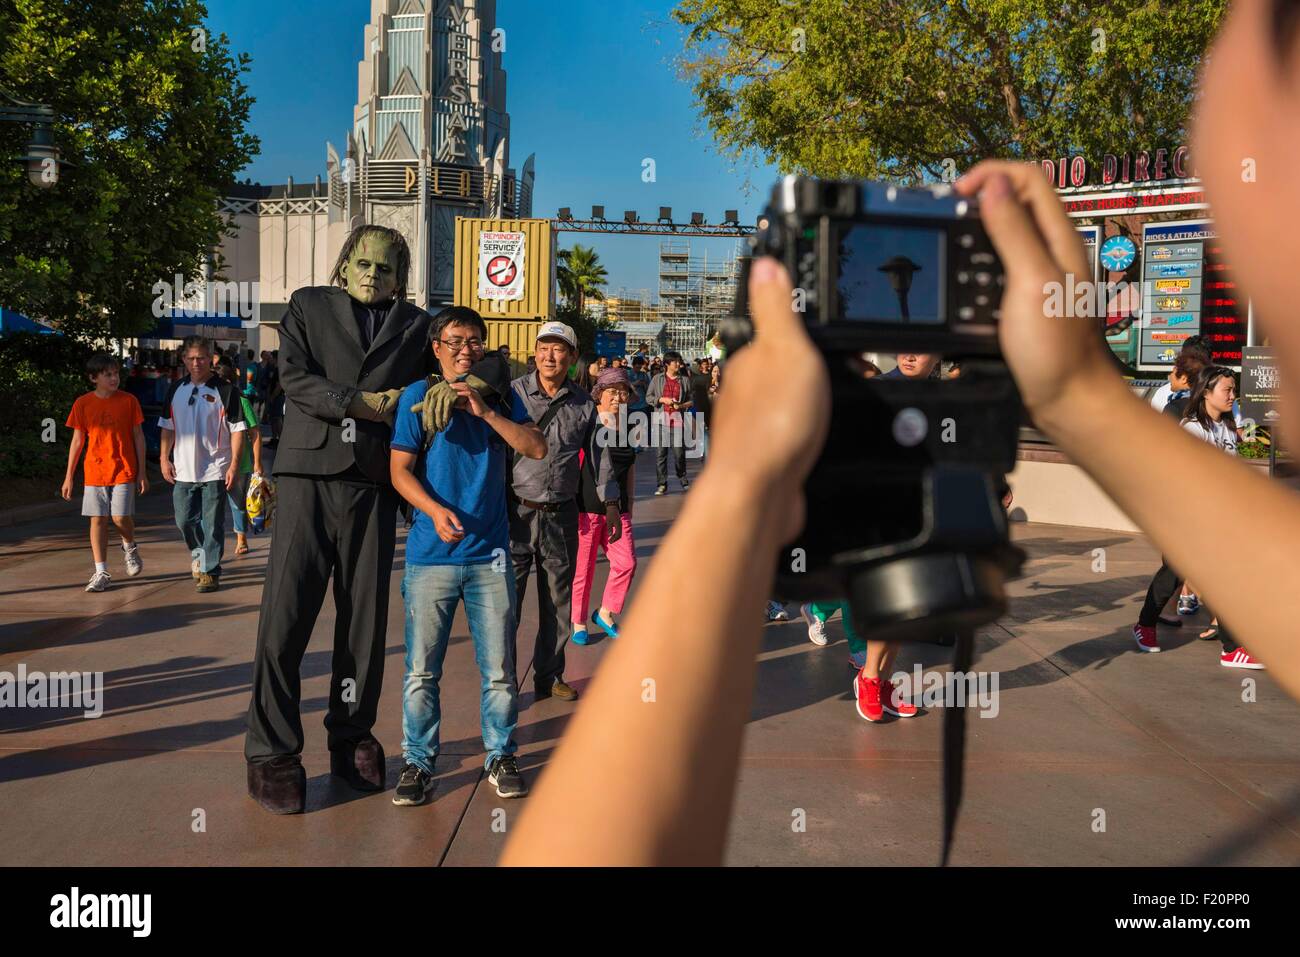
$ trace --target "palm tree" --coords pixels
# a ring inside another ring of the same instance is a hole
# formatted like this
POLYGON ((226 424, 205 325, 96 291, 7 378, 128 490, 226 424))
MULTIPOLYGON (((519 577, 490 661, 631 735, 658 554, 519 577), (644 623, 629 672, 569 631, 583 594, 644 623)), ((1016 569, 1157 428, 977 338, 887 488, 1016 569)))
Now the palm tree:
POLYGON ((587 297, 602 301, 605 297, 601 288, 607 281, 607 273, 593 248, 575 244, 571 250, 561 250, 558 255, 557 277, 560 290, 568 301, 575 306, 580 316, 584 311, 587 297))

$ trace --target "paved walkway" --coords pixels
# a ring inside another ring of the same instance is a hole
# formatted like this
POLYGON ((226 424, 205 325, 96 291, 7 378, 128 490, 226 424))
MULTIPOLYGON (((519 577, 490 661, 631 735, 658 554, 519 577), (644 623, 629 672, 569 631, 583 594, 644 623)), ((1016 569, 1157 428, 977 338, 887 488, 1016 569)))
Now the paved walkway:
MULTIPOLYGON (((145 574, 128 581, 113 551, 114 588, 100 595, 82 592, 90 567, 83 518, 60 517, 0 530, 0 670, 103 671, 107 710, 95 721, 65 710, 0 710, 0 835, 8 865, 211 864, 486 864, 494 861, 520 804, 498 800, 481 772, 476 671, 463 615, 457 617, 443 682, 444 744, 433 803, 417 809, 395 809, 388 794, 360 795, 329 777, 322 720, 327 700, 333 611, 328 600, 305 661, 303 686, 309 813, 286 819, 264 814, 245 796, 242 739, 267 538, 253 539, 251 555, 231 561, 220 593, 195 594, 166 496, 149 496, 140 517, 145 574)), ((1014 536, 1031 555, 1008 617, 979 633, 977 669, 999 673, 998 716, 969 716, 967 793, 952 860, 957 864, 1295 864, 1300 861, 1300 709, 1266 674, 1220 668, 1214 643, 1197 642, 1194 627, 1162 632, 1163 654, 1139 654, 1128 633, 1158 555, 1141 537, 1065 527, 1018 525, 1014 536), (1255 701, 1242 701, 1245 680, 1255 682, 1255 701), (1094 572, 1096 548, 1105 549, 1105 570, 1094 572)), ((911 721, 869 726, 854 713, 842 626, 832 621, 830 646, 814 647, 799 620, 767 626, 727 857, 730 864, 934 864, 939 854, 941 714, 933 710, 911 721)), ((390 783, 399 766, 402 647, 399 541, 378 736, 389 751, 390 783)), ((533 699, 530 691, 521 697, 520 764, 532 780, 543 769, 574 705, 533 699)), ((679 493, 653 498, 653 461, 646 455, 638 468, 637 553, 649 562, 682 502, 679 493)), ((606 649, 599 644, 569 651, 568 679, 582 691, 606 649)), ((904 650, 897 667, 945 668, 949 649, 917 646, 904 650)), ((521 658, 530 648, 537 609, 531 590, 520 633, 521 658)))

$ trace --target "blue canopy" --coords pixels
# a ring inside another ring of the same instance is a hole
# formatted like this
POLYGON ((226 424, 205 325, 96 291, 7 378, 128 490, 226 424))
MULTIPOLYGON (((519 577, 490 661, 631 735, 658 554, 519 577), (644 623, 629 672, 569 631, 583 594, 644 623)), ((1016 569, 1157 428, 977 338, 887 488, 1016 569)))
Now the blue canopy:
POLYGON ((59 334, 56 330, 27 318, 13 311, 0 307, 0 336, 21 332, 33 332, 43 334, 59 334))
MULTIPOLYGON (((191 334, 209 334, 215 331, 214 327, 221 329, 241 329, 241 319, 237 316, 193 310, 174 309, 169 311, 167 318, 159 319, 154 328, 142 334, 140 338, 161 339, 182 339, 191 334)), ((243 333, 231 338, 244 339, 243 333)))

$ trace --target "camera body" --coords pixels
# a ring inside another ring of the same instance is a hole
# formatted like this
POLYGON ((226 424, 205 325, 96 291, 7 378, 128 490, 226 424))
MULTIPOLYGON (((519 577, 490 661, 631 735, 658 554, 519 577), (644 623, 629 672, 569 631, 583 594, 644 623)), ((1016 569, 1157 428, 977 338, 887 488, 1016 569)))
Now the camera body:
MULTIPOLYGON (((826 363, 833 400, 828 440, 805 485, 806 528, 778 557, 775 597, 785 600, 847 600, 855 629, 866 638, 937 641, 996 619, 1005 612, 1005 579, 1019 568, 1024 556, 1010 545, 1001 499, 1006 473, 1014 469, 1022 409, 1018 392, 1001 356, 997 330, 1004 278, 1000 262, 982 227, 975 201, 957 196, 947 187, 907 188, 872 182, 827 181, 788 175, 777 186, 752 244, 753 256, 771 255, 785 264, 796 285, 794 304, 826 363), (961 361, 959 379, 909 378, 901 371, 866 380, 859 357, 870 350, 961 361)), ((753 335, 747 311, 747 283, 742 281, 733 315, 720 330, 730 355, 753 335)))

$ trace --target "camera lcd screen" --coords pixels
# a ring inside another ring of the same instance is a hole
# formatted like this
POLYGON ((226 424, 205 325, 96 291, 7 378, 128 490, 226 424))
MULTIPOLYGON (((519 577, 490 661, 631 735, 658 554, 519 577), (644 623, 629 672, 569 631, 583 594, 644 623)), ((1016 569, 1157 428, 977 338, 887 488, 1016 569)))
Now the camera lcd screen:
POLYGON ((837 319, 845 321, 937 325, 945 322, 944 295, 946 232, 934 228, 868 223, 847 224, 840 230, 838 244, 839 266, 837 319))

